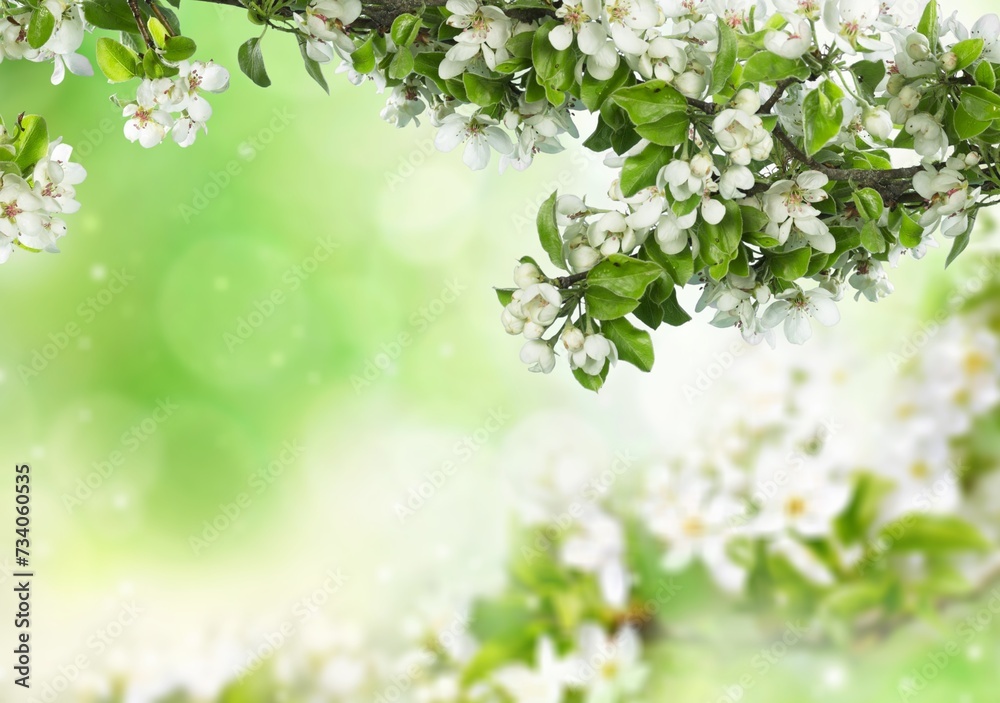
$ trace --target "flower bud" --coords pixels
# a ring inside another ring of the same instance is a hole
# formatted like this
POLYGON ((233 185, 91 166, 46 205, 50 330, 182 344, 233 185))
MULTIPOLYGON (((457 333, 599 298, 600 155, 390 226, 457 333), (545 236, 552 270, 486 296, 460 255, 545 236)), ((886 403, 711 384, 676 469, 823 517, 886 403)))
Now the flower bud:
POLYGON ((714 162, 710 154, 704 152, 700 152, 691 159, 690 164, 690 169, 691 175, 702 180, 711 174, 714 167, 714 162))
POLYGON ((954 52, 950 51, 941 56, 940 62, 943 69, 948 72, 952 72, 956 70, 958 63, 958 57, 954 52))
POLYGON ((522 330, 526 339, 531 340, 536 340, 541 338, 545 331, 546 327, 535 322, 528 321, 524 323, 522 330))
POLYGON ((570 265, 575 272, 580 272, 589 271, 600 261, 601 257, 600 253, 594 248, 587 245, 580 245, 571 249, 568 257, 568 261, 570 265))
POLYGON ((675 78, 674 83, 674 87, 681 93, 687 97, 694 98, 700 98, 703 94, 707 86, 707 83, 704 76, 692 71, 686 71, 675 78))
POLYGON ((572 325, 567 325, 562 334, 561 339, 565 347, 569 352, 574 353, 583 350, 585 339, 583 332, 578 328, 572 325))
POLYGON ((898 73, 890 75, 887 85, 887 91, 890 95, 897 96, 906 84, 906 77, 898 73))
POLYGON ((931 55, 928 39, 921 34, 916 32, 909 35, 906 41, 905 50, 908 56, 915 61, 920 61, 928 59, 931 55))
POLYGON ((516 335, 521 334, 525 326, 525 321, 519 317, 515 316, 509 308, 505 307, 501 315, 501 322, 506 332, 511 335, 516 335))
POLYGON ((744 88, 737 93, 732 101, 732 106, 737 109, 751 115, 755 114, 760 109, 761 103, 760 97, 756 91, 748 88, 744 88))
POLYGON ((552 371, 555 366, 556 361, 554 353, 551 347, 545 342, 534 340, 526 343, 522 348, 520 354, 521 361, 529 366, 529 371, 537 373, 548 373, 552 371))
POLYGON ((878 106, 866 108, 863 113, 862 120, 864 128, 874 137, 881 140, 887 139, 891 133, 893 128, 893 121, 888 111, 883 107, 878 106))
POLYGON ((903 106, 909 110, 914 110, 919 106, 921 98, 920 92, 910 86, 904 86, 899 92, 898 96, 903 106))
POLYGON ((979 164, 981 160, 981 155, 976 152, 971 152, 964 157, 965 165, 971 168, 979 164))
POLYGON ((514 280, 516 285, 521 289, 525 289, 534 284, 543 282, 544 278, 536 265, 527 261, 517 266, 514 271, 514 280))

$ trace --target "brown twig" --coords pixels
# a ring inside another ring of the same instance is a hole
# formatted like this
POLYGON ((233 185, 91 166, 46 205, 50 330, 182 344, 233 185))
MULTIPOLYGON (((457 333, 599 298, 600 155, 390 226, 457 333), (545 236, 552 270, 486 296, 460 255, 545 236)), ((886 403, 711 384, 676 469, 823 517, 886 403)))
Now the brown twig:
POLYGON ((135 20, 139 32, 147 46, 151 49, 157 47, 144 20, 142 14, 138 5, 137 0, 127 0, 128 6, 135 20))

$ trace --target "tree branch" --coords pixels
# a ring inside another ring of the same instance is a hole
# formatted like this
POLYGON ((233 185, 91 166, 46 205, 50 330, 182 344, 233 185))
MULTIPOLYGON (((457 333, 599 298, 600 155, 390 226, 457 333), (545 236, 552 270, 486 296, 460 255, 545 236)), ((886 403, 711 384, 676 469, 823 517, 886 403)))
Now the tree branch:
POLYGON ((146 24, 143 19, 141 11, 136 0, 127 0, 128 7, 135 20, 139 32, 148 48, 154 48, 156 45, 146 24))
POLYGON ((799 82, 796 78, 788 78, 777 82, 774 93, 763 103, 758 111, 758 114, 769 114, 788 88, 792 85, 799 82))
POLYGON ((817 161, 803 152, 794 141, 783 129, 780 125, 776 125, 773 134, 782 144, 790 155, 796 160, 826 175, 832 180, 849 181, 867 187, 871 187, 877 190, 887 190, 890 185, 887 181, 911 180, 918 173, 923 170, 922 166, 904 168, 880 170, 872 169, 847 169, 830 167, 817 161))

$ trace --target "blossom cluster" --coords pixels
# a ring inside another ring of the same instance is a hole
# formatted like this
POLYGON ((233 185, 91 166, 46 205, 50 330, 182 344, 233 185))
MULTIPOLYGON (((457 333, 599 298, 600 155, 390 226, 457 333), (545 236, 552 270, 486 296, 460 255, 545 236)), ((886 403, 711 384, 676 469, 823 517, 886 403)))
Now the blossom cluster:
MULTIPOLYGON (((49 144, 44 156, 33 165, 27 174, 0 171, 0 263, 7 262, 15 247, 34 252, 44 251, 58 253, 57 240, 66 234, 67 226, 61 215, 71 214, 79 210, 75 187, 86 179, 86 171, 80 164, 70 161, 73 148, 57 139, 49 144)), ((3 152, 6 135, 0 124, 0 156, 3 152)))
POLYGON ((39 17, 38 12, 27 6, 9 6, 5 3, 0 9, 0 61, 21 59, 33 62, 53 62, 52 84, 59 84, 63 81, 67 70, 76 75, 93 76, 93 68, 88 59, 77 52, 82 45, 87 27, 83 17, 82 2, 58 0, 47 0, 39 5, 54 19, 49 36, 42 44, 33 46, 29 39, 29 28, 32 17, 39 17))
POLYGON ((207 131, 207 122, 212 114, 212 107, 205 98, 203 93, 220 93, 226 90, 229 84, 229 74, 227 70, 211 61, 206 63, 182 61, 178 66, 178 76, 171 78, 143 79, 137 88, 135 100, 123 104, 123 116, 128 118, 124 127, 125 137, 131 142, 139 142, 145 149, 161 144, 168 132, 179 146, 186 147, 194 143, 199 131, 207 131))
POLYGON ((434 143, 444 152, 462 147, 464 161, 472 170, 486 167, 495 151, 501 168, 527 168, 536 154, 562 150, 564 136, 577 136, 573 115, 582 109, 599 115, 598 125, 583 146, 606 154, 604 165, 619 172, 602 200, 560 196, 555 207, 559 239, 541 241, 553 264, 566 272, 538 279, 550 307, 565 313, 543 323, 520 312, 523 290, 504 302, 503 325, 508 332, 527 336, 522 356, 532 371, 550 371, 565 328, 596 331, 596 322, 632 315, 648 327, 685 322, 689 316, 678 305, 678 291, 691 285, 704 289, 696 310, 712 309, 711 325, 737 328, 749 343, 774 342, 776 329, 797 345, 811 337, 813 321, 828 327, 841 319, 836 303, 849 293, 874 302, 893 292, 887 273, 905 253, 920 259, 939 232, 954 241, 954 255, 964 250, 978 211, 999 187, 991 125, 1000 115, 994 63, 1000 61, 1000 18, 988 14, 968 29, 954 16, 938 17, 936 3, 929 3, 917 25, 910 25, 893 11, 893 4, 843 0, 802 3, 781 0, 770 7, 741 0, 583 0, 550 10, 529 4, 450 0, 444 10, 396 17, 390 32, 378 37, 364 30, 365 11, 358 3, 309 3, 306 20, 296 17, 314 59, 322 63, 339 53, 355 83, 368 77, 390 92, 383 117, 400 128, 426 115, 439 131, 434 143), (589 308, 590 272, 617 255, 660 265, 676 291, 654 284, 630 297, 639 303, 615 318, 589 308), (555 326, 557 333, 545 339, 536 335, 555 326))
POLYGON ((727 381, 744 405, 730 411, 715 405, 706 421, 721 440, 708 446, 700 438, 693 449, 665 438, 655 460, 614 457, 604 438, 576 414, 541 412, 512 429, 505 459, 520 536, 510 545, 511 583, 497 594, 476 598, 450 590, 407 600, 405 615, 391 621, 393 637, 377 641, 358 626, 320 613, 303 621, 276 646, 259 646, 274 629, 265 622, 240 625, 251 631, 227 633, 231 642, 205 635, 172 656, 145 657, 135 652, 132 667, 118 660, 107 679, 92 670, 77 683, 84 700, 225 700, 267 688, 270 697, 349 701, 393 699, 416 703, 626 702, 648 699, 657 650, 668 638, 699 636, 730 607, 744 619, 750 602, 758 603, 763 643, 773 641, 768 622, 794 619, 814 636, 867 638, 873 626, 889 631, 943 598, 963 598, 996 578, 989 570, 1000 548, 997 505, 966 490, 971 480, 998 485, 995 466, 974 468, 970 448, 996 439, 982 421, 1000 409, 1000 339, 989 317, 975 312, 935 324, 931 340, 920 336, 921 354, 909 354, 887 402, 872 410, 887 420, 858 435, 829 414, 838 383, 829 358, 817 353, 792 369, 740 359, 727 381), (164 672, 162 662, 185 662, 177 671, 164 672))

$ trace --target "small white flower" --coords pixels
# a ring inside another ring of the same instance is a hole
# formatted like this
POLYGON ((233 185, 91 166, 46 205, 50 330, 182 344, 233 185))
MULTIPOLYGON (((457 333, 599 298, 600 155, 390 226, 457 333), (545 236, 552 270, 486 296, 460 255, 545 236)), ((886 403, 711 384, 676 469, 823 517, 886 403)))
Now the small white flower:
POLYGON ((554 353, 550 345, 546 342, 539 340, 529 340, 523 346, 520 353, 520 360, 528 366, 530 372, 537 373, 549 373, 554 369, 556 360, 554 353))
POLYGON ((1000 17, 996 14, 991 13, 980 18, 973 26, 971 33, 971 38, 979 38, 983 39, 985 43, 983 52, 981 58, 992 63, 1000 63, 1000 17))
POLYGON ((590 225, 588 232, 588 240, 591 247, 598 249, 603 256, 609 256, 616 253, 629 253, 640 243, 633 229, 628 223, 624 215, 616 211, 611 211, 603 215, 590 225))
POLYGON ((568 674, 566 662, 559 659, 553 643, 547 636, 542 636, 538 641, 535 657, 535 667, 530 667, 524 664, 513 664, 505 666, 493 673, 492 679, 508 693, 512 700, 522 703, 561 703, 566 687, 568 674))
POLYGON ((809 320, 811 318, 825 326, 832 326, 839 322, 840 314, 830 292, 822 288, 815 288, 808 291, 797 289, 789 289, 776 296, 775 300, 767 309, 763 315, 761 321, 765 328, 772 329, 783 322, 785 336, 792 344, 802 344, 811 337, 812 332, 809 320))
POLYGON ((480 115, 466 117, 456 112, 445 117, 434 141, 436 148, 442 151, 451 151, 464 141, 466 145, 463 155, 463 161, 471 170, 480 170, 486 167, 490 161, 491 148, 501 154, 510 154, 513 148, 509 135, 497 126, 497 121, 480 115))
MULTIPOLYGON (((599 375, 603 370, 607 361, 614 366, 617 362, 617 349, 614 343, 601 334, 586 334, 581 347, 571 351, 569 359, 571 368, 578 368, 590 375, 599 375)), ((577 341, 574 335, 570 341, 575 343, 577 341)), ((571 345, 566 344, 568 351, 571 345)))
POLYGON ((173 125, 173 119, 168 112, 160 107, 153 92, 153 82, 148 79, 144 79, 137 90, 136 102, 125 105, 122 115, 129 118, 124 127, 124 135, 131 142, 138 141, 145 148, 150 148, 162 142, 168 131, 173 125))
POLYGON ((836 247, 836 243, 826 224, 819 218, 820 212, 811 204, 827 199, 828 193, 823 189, 830 180, 825 174, 813 170, 800 173, 795 180, 782 180, 775 182, 764 196, 763 200, 764 210, 770 219, 767 232, 782 244, 787 241, 793 226, 802 233, 812 247, 825 253, 832 253, 836 247))
POLYGON ((591 507, 577 521, 578 529, 567 537, 560 550, 560 559, 565 565, 596 575, 604 601, 615 608, 623 608, 627 601, 629 586, 629 576, 623 561, 625 546, 624 530, 618 521, 596 508, 591 507))
POLYGON ((177 66, 180 72, 176 82, 183 97, 180 106, 194 122, 204 124, 211 116, 212 112, 211 105, 202 97, 201 92, 220 93, 228 89, 230 77, 227 70, 211 61, 205 63, 184 61, 177 66))
POLYGON ((613 701, 627 700, 640 691, 647 679, 650 668, 641 659, 641 641, 636 631, 631 627, 624 627, 613 636, 609 636, 601 626, 586 623, 580 627, 577 636, 577 649, 569 669, 570 682, 576 687, 586 689, 585 703, 607 703, 613 701))
POLYGON ((561 295, 556 287, 547 283, 537 283, 530 285, 525 289, 521 298, 521 307, 526 317, 532 321, 545 327, 551 325, 557 317, 562 304, 561 295))
POLYGON ((549 40, 556 50, 563 50, 570 47, 576 35, 579 49, 586 55, 595 55, 607 41, 607 33, 600 21, 602 8, 599 0, 583 0, 577 3, 564 2, 555 12, 557 18, 562 20, 563 24, 556 27, 549 33, 549 40))
POLYGON ((862 112, 862 123, 866 131, 875 138, 885 141, 889 137, 893 129, 893 121, 892 117, 886 108, 879 106, 873 107, 869 106, 862 112))
POLYGON ((770 52, 789 59, 797 59, 812 49, 812 32, 810 22, 805 19, 800 19, 790 23, 785 29, 767 31, 764 42, 765 48, 770 52))
POLYGON ((907 120, 905 126, 905 131, 914 137, 914 150, 926 159, 934 159, 947 151, 949 144, 947 136, 942 126, 932 115, 925 113, 920 113, 914 115, 907 120))
POLYGON ((443 78, 453 78, 463 73, 471 61, 481 55, 489 69, 493 70, 500 63, 510 57, 505 46, 512 33, 512 25, 510 20, 498 7, 480 4, 477 0, 448 0, 446 7, 452 14, 446 21, 448 25, 464 30, 454 40, 455 44, 449 49, 439 67, 439 75, 443 78))

